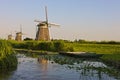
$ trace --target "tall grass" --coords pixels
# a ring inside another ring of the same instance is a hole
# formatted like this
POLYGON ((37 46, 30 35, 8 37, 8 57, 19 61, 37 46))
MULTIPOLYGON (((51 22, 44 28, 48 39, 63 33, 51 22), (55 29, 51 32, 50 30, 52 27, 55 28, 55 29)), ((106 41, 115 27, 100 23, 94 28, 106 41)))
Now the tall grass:
POLYGON ((17 67, 17 59, 15 55, 14 56, 14 52, 12 48, 9 43, 5 40, 0 40, 0 71, 5 72, 9 70, 11 70, 12 67, 12 69, 17 67))

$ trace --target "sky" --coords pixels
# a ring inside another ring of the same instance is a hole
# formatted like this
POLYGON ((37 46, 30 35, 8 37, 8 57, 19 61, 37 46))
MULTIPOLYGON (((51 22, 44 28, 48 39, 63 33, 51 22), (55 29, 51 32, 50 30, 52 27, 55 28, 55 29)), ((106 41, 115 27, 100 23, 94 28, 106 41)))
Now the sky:
POLYGON ((60 27, 53 27, 49 28, 50 32, 50 35, 51 39, 58 39, 73 40, 78 39, 91 40, 95 40, 99 41, 108 40, 120 41, 120 0, 0 0, 0 38, 7 39, 7 35, 12 33, 14 39, 16 31, 17 32, 20 31, 20 25, 22 26, 22 30, 25 35, 23 35, 24 38, 27 37, 33 38, 34 40, 36 33, 36 27, 37 23, 33 21, 36 20, 45 20, 45 16, 44 7, 47 6, 48 12, 48 18, 49 22, 54 23, 60 24, 60 27))

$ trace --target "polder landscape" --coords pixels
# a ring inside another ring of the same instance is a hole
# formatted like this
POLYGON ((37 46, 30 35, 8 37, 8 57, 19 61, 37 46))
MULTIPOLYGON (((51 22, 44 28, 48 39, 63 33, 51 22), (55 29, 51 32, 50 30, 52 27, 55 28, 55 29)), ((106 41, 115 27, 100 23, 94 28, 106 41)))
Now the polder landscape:
POLYGON ((72 80, 74 79, 79 80, 77 79, 84 80, 110 80, 119 80, 120 78, 120 42, 109 41, 103 42, 86 41, 80 40, 82 41, 74 41, 60 40, 44 41, 40 41, 30 40, 18 42, 19 41, 9 40, 0 40, 1 47, 0 48, 0 73, 1 71, 0 79, 3 80, 27 80, 25 79, 34 80, 44 79, 47 80, 64 80, 68 79, 72 80), (63 52, 87 52, 87 56, 72 56, 67 53, 64 53, 67 55, 62 54, 58 54, 62 51, 63 52), (100 56, 96 54, 101 54, 101 56, 100 56))
POLYGON ((118 9, 119 1, 116 2, 112 1, 107 4, 109 2, 103 1, 77 1, 75 2, 71 0, 68 5, 68 2, 62 0, 53 2, 46 0, 42 1, 38 0, 38 2, 32 1, 26 1, 22 0, 17 2, 13 0, 7 2, 6 4, 6 0, 4 2, 0 1, 0 10, 3 10, 0 15, 2 18, 0 18, 0 26, 10 24, 18 24, 17 21, 24 25, 30 24, 27 27, 20 25, 20 30, 15 32, 16 33, 7 34, 7 38, 3 38, 1 34, 6 33, 12 28, 4 27, 0 28, 0 80, 120 80, 120 46, 119 29, 119 15, 115 15, 120 13, 118 9), (44 11, 45 19, 41 20, 37 20, 35 16, 33 21, 33 16, 38 14, 33 12, 38 12, 39 7, 44 10, 40 13, 41 16, 44 11), (53 32, 48 28, 53 27, 62 27, 60 33, 56 28, 54 33, 55 34, 50 34, 53 32), (36 32, 34 33, 31 28, 32 22, 36 22, 36 32), (50 23, 51 18, 57 22, 62 22, 63 24, 50 23), (53 14, 55 17, 48 17, 53 14), (30 36, 23 33, 30 33, 30 36), (5 18, 1 21, 4 15, 5 18), (4 21, 6 18, 9 21, 4 21), (55 15, 59 13, 59 16, 55 15), (58 18, 61 21, 57 21, 58 18), (34 34, 34 37, 30 37, 34 34), (5 4, 6 6, 2 5, 5 4), (75 38, 71 39, 68 38, 75 38), (62 35, 62 37, 59 36, 62 35), (113 30, 118 30, 118 31, 113 30), (2 23, 3 20, 3 24, 2 23))

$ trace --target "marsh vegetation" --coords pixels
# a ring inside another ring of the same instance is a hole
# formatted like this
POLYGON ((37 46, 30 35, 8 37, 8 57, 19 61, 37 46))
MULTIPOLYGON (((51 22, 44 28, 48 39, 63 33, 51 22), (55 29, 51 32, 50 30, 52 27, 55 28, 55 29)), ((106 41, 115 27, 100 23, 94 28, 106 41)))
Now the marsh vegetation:
MULTIPOLYGON (((120 66, 120 44, 118 43, 109 42, 105 43, 91 42, 74 42, 62 40, 55 40, 46 42, 44 41, 21 41, 23 42, 12 41, 0 40, 0 70, 4 72, 7 71, 8 71, 12 68, 14 68, 14 70, 17 66, 17 59, 15 55, 16 55, 14 51, 15 50, 17 50, 17 53, 23 54, 23 53, 30 57, 32 56, 34 58, 30 58, 30 61, 26 63, 26 58, 29 60, 26 56, 21 59, 25 59, 21 62, 18 61, 19 64, 18 65, 19 68, 17 69, 16 73, 20 73, 18 71, 22 70, 20 69, 26 70, 19 66, 21 65, 25 67, 28 67, 28 65, 32 66, 33 63, 36 68, 36 63, 38 69, 39 64, 37 64, 37 61, 39 61, 42 67, 45 65, 49 65, 51 66, 56 65, 58 70, 62 71, 62 69, 64 69, 68 72, 65 72, 69 74, 65 75, 67 76, 73 73, 69 73, 71 71, 75 71, 75 75, 76 73, 77 77, 79 72, 79 79, 83 79, 84 78, 88 79, 88 78, 92 80, 93 78, 97 80, 101 79, 105 80, 108 79, 115 80, 120 79, 120 72, 119 74, 120 66), (98 59, 94 59, 82 58, 77 58, 65 56, 62 56, 55 53, 60 51, 69 52, 73 52, 71 51, 78 52, 91 52, 97 54, 103 54, 103 56, 98 59), (41 61, 46 62, 45 64, 41 63, 41 61)), ((26 79, 33 79, 27 77, 26 75, 26 79)), ((72 76, 71 79, 75 79, 76 78, 72 76)), ((46 67, 50 72, 49 67, 46 67)), ((59 71, 57 71, 55 72, 59 73, 59 71)), ((13 76, 16 78, 16 77, 14 74, 13 76)), ((63 74, 64 72, 65 71, 61 72, 63 74)), ((30 72, 28 69, 28 73, 30 72)), ((37 73, 39 72, 35 72, 33 73, 37 73)), ((30 67, 29 67, 30 69, 32 68, 30 67)), ((39 71, 40 73, 42 72, 40 71, 39 71)), ((19 76, 24 76, 22 75, 21 75, 19 76)), ((20 59, 22 58, 17 58, 20 59)), ((64 78, 63 80, 65 80, 64 78)), ((53 71, 53 68, 52 69, 53 71)), ((34 72, 34 69, 33 70, 34 72)), ((67 77, 66 78, 67 80, 67 77)))
POLYGON ((11 45, 6 41, 4 40, 0 40, 0 72, 4 72, 8 71, 12 69, 15 69, 17 66, 17 59, 11 45))
POLYGON ((43 51, 49 51, 56 52, 63 51, 67 52, 68 51, 73 52, 71 51, 78 52, 90 52, 98 54, 102 54, 104 55, 100 58, 105 62, 111 65, 117 67, 115 68, 120 68, 120 42, 110 41, 103 41, 99 42, 95 41, 89 41, 81 40, 75 41, 59 40, 54 40, 46 42, 44 41, 37 41, 31 40, 29 41, 30 40, 26 41, 19 42, 13 41, 9 41, 11 44, 13 48, 23 49, 32 50, 37 50, 45 52, 43 51))

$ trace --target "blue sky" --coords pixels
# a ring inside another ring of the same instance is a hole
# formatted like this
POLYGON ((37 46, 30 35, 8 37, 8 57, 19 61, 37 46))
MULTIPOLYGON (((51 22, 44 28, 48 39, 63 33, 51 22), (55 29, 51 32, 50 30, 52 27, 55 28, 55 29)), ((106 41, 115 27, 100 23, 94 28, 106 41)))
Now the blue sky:
POLYGON ((35 38, 36 30, 36 24, 38 24, 34 22, 35 19, 40 20, 45 20, 45 17, 44 6, 47 6, 48 8, 48 12, 49 22, 53 22, 62 25, 59 27, 51 27, 50 30, 50 34, 51 38, 56 39, 63 39, 72 40, 76 39, 95 40, 113 40, 120 41, 120 0, 0 0, 0 38, 7 38, 7 35, 11 33, 15 36, 15 31, 19 31, 20 29, 20 24, 22 25, 23 33, 25 33, 24 37, 28 37, 35 38))

